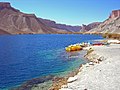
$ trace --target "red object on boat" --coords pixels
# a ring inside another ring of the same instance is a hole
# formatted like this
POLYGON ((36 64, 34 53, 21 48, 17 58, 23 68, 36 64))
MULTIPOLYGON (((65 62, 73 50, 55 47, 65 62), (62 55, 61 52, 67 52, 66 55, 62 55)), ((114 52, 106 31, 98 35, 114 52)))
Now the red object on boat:
POLYGON ((102 43, 97 43, 93 44, 93 46, 100 46, 105 44, 102 43))

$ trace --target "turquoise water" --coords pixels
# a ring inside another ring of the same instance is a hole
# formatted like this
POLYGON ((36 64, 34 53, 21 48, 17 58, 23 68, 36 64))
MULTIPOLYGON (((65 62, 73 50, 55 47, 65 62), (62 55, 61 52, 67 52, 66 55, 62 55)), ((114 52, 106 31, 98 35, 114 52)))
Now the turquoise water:
POLYGON ((82 52, 80 53, 75 52, 73 53, 69 53, 65 52, 64 48, 69 45, 72 44, 82 42, 87 42, 92 40, 101 39, 103 38, 101 36, 93 35, 56 35, 52 34, 50 35, 4 35, 0 36, 0 90, 7 88, 14 87, 14 86, 22 84, 24 82, 33 78, 40 77, 48 75, 55 75, 66 74, 66 71, 74 70, 74 69, 79 67, 81 63, 86 63, 86 59, 85 61, 82 57, 80 58, 76 57, 78 56, 82 56, 82 52), (69 56, 74 56, 70 58, 69 57, 69 56))

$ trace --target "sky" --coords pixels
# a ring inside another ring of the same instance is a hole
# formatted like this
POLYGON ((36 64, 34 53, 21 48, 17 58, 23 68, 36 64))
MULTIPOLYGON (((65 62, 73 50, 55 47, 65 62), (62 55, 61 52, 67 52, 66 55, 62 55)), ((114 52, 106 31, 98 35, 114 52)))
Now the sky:
POLYGON ((112 10, 115 10, 120 9, 120 0, 0 0, 0 2, 10 2, 12 6, 21 11, 25 13, 29 13, 29 14, 33 13, 38 17, 40 17, 46 19, 54 20, 58 23, 66 24, 71 25, 77 25, 88 24, 94 22, 101 22, 108 18, 112 10))

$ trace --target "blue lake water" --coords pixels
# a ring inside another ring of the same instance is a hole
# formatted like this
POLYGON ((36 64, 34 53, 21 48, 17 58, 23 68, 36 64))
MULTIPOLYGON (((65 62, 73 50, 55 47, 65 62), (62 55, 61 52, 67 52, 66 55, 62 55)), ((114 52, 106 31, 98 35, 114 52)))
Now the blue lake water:
POLYGON ((67 70, 71 70, 75 68, 79 67, 79 65, 86 62, 86 61, 79 58, 68 58, 69 55, 70 54, 65 52, 64 48, 69 45, 72 44, 83 42, 85 42, 98 39, 104 39, 100 36, 96 35, 57 35, 52 34, 48 35, 1 35, 0 38, 0 90, 22 84, 24 82, 33 78, 39 77, 52 74, 56 74, 65 72, 67 70))

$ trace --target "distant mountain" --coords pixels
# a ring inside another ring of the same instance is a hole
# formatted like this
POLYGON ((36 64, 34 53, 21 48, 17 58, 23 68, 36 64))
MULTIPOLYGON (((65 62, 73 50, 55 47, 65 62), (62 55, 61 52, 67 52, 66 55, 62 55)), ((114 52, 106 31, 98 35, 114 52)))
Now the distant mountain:
POLYGON ((89 31, 89 30, 94 28, 99 25, 99 22, 89 24, 89 25, 78 26, 74 26, 63 24, 59 24, 54 21, 40 18, 38 18, 33 14, 28 14, 21 12, 18 10, 14 8, 9 4, 11 3, 4 2, 0 2, 0 34, 38 34, 55 33, 69 33, 84 32, 89 31))
POLYGON ((104 33, 117 33, 118 34, 119 33, 120 35, 120 10, 116 10, 112 11, 112 12, 107 20, 106 20, 97 27, 95 28, 90 30, 89 33, 97 33, 95 32, 104 33))
POLYGON ((21 33, 19 34, 30 33, 39 33, 37 34, 42 33, 58 33, 57 30, 53 29, 52 28, 45 25, 44 23, 40 22, 38 18, 33 14, 27 14, 23 13, 18 10, 13 8, 14 7, 11 7, 10 3, 0 3, 0 33, 2 34, 4 33, 9 34, 7 33, 13 34, 17 34, 21 33))
POLYGON ((84 32, 89 31, 89 30, 94 28, 98 26, 100 23, 101 22, 96 22, 86 25, 83 24, 83 26, 74 26, 63 24, 59 24, 54 21, 46 19, 39 18, 40 22, 41 21, 46 25, 51 27, 60 29, 65 30, 69 32, 84 32))
POLYGON ((79 31, 83 28, 80 26, 74 26, 63 24, 59 24, 54 21, 46 19, 39 18, 40 21, 42 22, 46 25, 51 27, 60 29, 65 30, 69 32, 81 32, 79 31))
POLYGON ((81 32, 86 32, 94 28, 95 28, 101 24, 101 22, 93 22, 95 23, 91 23, 87 25, 84 25, 83 23, 82 27, 81 32))

